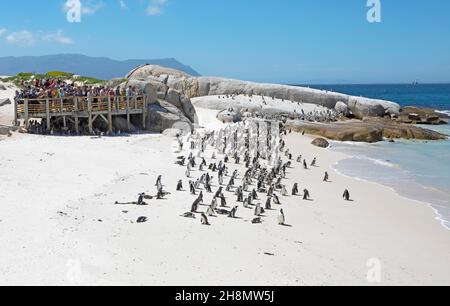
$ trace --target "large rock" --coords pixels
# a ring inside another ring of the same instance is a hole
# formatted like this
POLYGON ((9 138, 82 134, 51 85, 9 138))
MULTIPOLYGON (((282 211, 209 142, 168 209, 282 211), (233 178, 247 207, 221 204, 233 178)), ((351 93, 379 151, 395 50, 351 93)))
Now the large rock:
POLYGON ((175 69, 163 67, 156 65, 143 65, 136 68, 129 73, 126 77, 128 79, 146 79, 150 76, 159 78, 160 77, 167 78, 168 76, 187 77, 191 77, 190 75, 184 72, 175 69))
POLYGON ((447 124, 450 117, 443 113, 438 112, 433 109, 427 108, 423 108, 408 106, 409 107, 404 107, 401 111, 399 116, 398 121, 406 123, 425 124, 447 124))
POLYGON ((349 109, 348 105, 341 101, 338 101, 335 106, 335 111, 342 115, 347 116, 349 113, 349 109))
POLYGON ((352 120, 334 123, 320 123, 293 121, 289 121, 286 127, 298 132, 304 132, 308 134, 321 136, 331 140, 345 141, 366 142, 371 143, 381 141, 385 138, 392 139, 400 138, 407 139, 430 140, 440 140, 447 139, 447 136, 437 132, 411 125, 400 123, 389 119, 381 118, 367 118, 362 121, 356 120, 352 120))
POLYGON ((335 108, 337 103, 341 102, 348 106, 355 115, 360 118, 367 116, 383 116, 386 114, 398 116, 401 107, 395 103, 387 101, 355 97, 343 94, 309 88, 274 84, 264 84, 221 78, 207 77, 194 77, 180 71, 153 65, 144 65, 134 70, 127 75, 128 79, 157 81, 163 83, 168 87, 176 90, 188 98, 207 96, 242 94, 251 95, 260 95, 298 102, 310 103, 327 107, 331 109, 335 108))
POLYGON ((316 138, 311 144, 315 146, 323 148, 327 148, 329 147, 329 143, 326 139, 322 138, 316 138))
POLYGON ((172 88, 170 88, 167 93, 167 94, 164 100, 170 103, 179 108, 183 107, 182 106, 181 99, 181 94, 179 91, 172 88))
POLYGON ((217 119, 222 122, 225 123, 235 123, 241 121, 241 116, 240 112, 236 109, 232 108, 230 108, 219 112, 218 116, 217 114, 217 119))
MULTIPOLYGON (((136 132, 137 130, 137 129, 134 125, 130 123, 130 130, 128 130, 128 127, 127 120, 128 119, 117 116, 113 116, 113 127, 116 131, 127 132, 136 132)), ((102 121, 98 121, 100 122, 103 124, 105 123, 102 121)), ((103 127, 104 130, 107 127, 103 127)))
POLYGON ((348 104, 349 109, 356 118, 361 119, 368 117, 382 117, 389 113, 386 108, 380 103, 375 100, 368 99, 364 98, 356 98, 350 97, 348 104))
POLYGON ((192 124, 190 120, 185 116, 183 112, 171 104, 163 101, 158 102, 149 106, 149 110, 147 120, 147 125, 151 131, 160 133, 168 129, 178 129, 187 130, 192 128, 192 124))
POLYGON ((122 84, 123 87, 131 86, 140 88, 143 92, 144 94, 148 96, 148 98, 147 102, 152 103, 157 101, 157 92, 155 86, 151 83, 143 81, 137 80, 130 80, 127 82, 122 84))
POLYGON ((0 90, 6 90, 7 89, 5 85, 1 83, 0 84, 0 90))

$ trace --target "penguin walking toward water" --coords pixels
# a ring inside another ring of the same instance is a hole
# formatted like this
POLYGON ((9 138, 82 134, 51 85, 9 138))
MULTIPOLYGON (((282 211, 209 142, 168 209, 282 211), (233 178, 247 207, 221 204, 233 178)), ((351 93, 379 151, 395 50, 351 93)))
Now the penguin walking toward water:
POLYGON ((207 217, 205 213, 202 213, 201 216, 201 224, 204 225, 208 225, 208 226, 210 225, 207 217))
POLYGON ((311 164, 312 167, 315 167, 317 162, 317 158, 314 158, 311 164))
POLYGON ((324 182, 328 182, 329 178, 329 176, 328 172, 325 172, 324 179, 323 180, 324 182))
POLYGON ((285 225, 286 219, 285 220, 285 215, 283 209, 280 209, 280 210, 278 218, 278 225, 285 225))

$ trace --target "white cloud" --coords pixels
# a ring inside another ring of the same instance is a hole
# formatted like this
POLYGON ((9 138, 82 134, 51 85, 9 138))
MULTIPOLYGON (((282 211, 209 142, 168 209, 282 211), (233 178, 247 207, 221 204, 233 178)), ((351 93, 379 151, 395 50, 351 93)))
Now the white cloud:
POLYGON ((72 44, 74 43, 73 39, 65 35, 63 31, 62 30, 58 30, 58 31, 51 33, 46 34, 42 36, 42 40, 46 41, 53 42, 61 44, 72 44))
POLYGON ((122 9, 127 9, 128 7, 125 1, 124 0, 120 0, 119 2, 121 10, 122 9))
POLYGON ((55 32, 33 32, 26 30, 20 30, 22 31, 13 32, 9 34, 5 37, 6 42, 9 44, 21 47, 27 47, 34 46, 36 43, 46 41, 44 42, 49 42, 61 44, 72 44, 74 43, 73 39, 64 34, 63 30, 58 30, 55 32))
POLYGON ((10 44, 25 47, 31 46, 35 44, 37 39, 36 39, 35 35, 31 32, 26 30, 21 30, 23 31, 13 32, 6 36, 6 41, 10 44))
POLYGON ((7 32, 7 30, 3 28, 0 28, 0 36, 1 36, 7 32))
POLYGON ((164 10, 164 6, 168 3, 168 0, 150 0, 149 4, 146 10, 146 13, 151 16, 162 14, 164 10))

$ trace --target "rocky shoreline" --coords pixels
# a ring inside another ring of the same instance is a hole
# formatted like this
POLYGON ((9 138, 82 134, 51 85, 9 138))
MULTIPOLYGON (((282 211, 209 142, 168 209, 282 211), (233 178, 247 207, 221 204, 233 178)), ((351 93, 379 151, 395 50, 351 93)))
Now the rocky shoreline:
POLYGON ((378 118, 368 117, 362 120, 351 120, 329 123, 322 123, 298 121, 288 121, 286 125, 288 129, 301 133, 320 136, 324 137, 331 140, 361 142, 375 143, 386 139, 392 141, 396 139, 419 140, 446 140, 448 136, 432 130, 426 129, 414 125, 399 122, 385 118, 378 118))

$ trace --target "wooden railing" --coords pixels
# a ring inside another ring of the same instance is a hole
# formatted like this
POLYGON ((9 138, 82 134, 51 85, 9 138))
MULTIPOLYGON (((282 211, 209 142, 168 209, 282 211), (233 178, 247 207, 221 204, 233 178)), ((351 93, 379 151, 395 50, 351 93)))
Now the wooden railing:
POLYGON ((124 96, 114 96, 110 97, 106 96, 90 97, 75 97, 53 98, 19 99, 16 108, 18 114, 24 114, 28 112, 29 115, 38 114, 44 114, 48 113, 53 114, 77 112, 89 111, 96 112, 110 112, 109 106, 111 102, 111 112, 138 109, 143 109, 145 105, 146 95, 128 97, 124 96))

